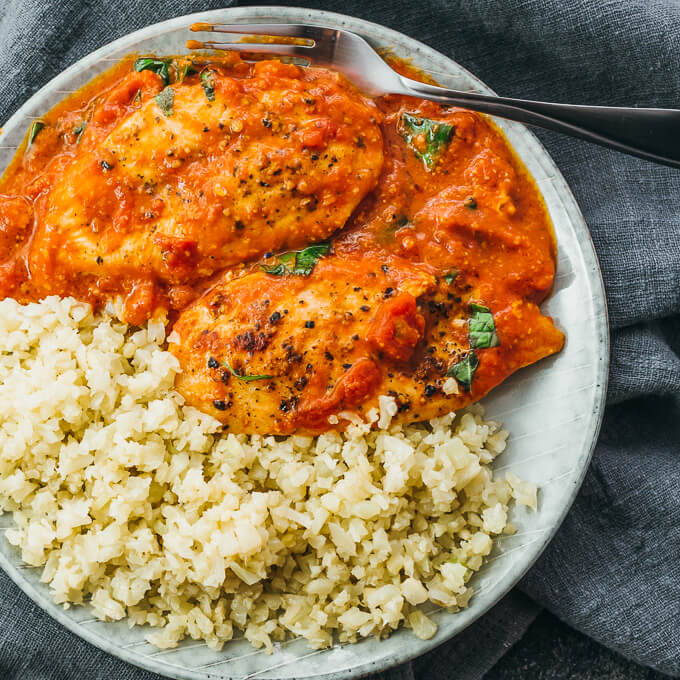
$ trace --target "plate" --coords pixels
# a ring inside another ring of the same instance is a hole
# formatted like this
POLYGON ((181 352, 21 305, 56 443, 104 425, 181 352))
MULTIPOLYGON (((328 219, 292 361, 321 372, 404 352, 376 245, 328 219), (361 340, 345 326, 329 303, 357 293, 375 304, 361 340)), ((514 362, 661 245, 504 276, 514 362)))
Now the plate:
MULTIPOLYGON (((189 640, 172 650, 158 650, 144 641, 147 628, 129 629, 124 622, 99 622, 87 607, 62 608, 53 603, 47 587, 39 581, 41 570, 23 566, 15 548, 0 540, 0 565, 27 595, 68 629, 98 647, 136 665, 169 677, 195 680, 236 679, 284 680, 312 677, 327 680, 346 680, 382 670, 417 657, 460 632, 504 596, 536 560, 560 525, 579 489, 597 438, 603 412, 607 376, 609 344, 605 296, 597 259, 585 221, 562 175, 535 136, 520 124, 495 120, 535 180, 543 196, 555 229, 559 254, 554 293, 542 307, 568 335, 564 351, 515 374, 483 401, 489 417, 501 419, 511 434, 507 450, 495 463, 496 471, 508 470, 540 486, 538 512, 516 507, 509 518, 518 528, 516 535, 499 538, 487 562, 471 581, 476 591, 468 608, 458 613, 424 610, 438 622, 438 633, 429 641, 420 641, 409 630, 399 630, 386 640, 367 639, 355 645, 339 645, 327 650, 311 650, 305 640, 293 640, 278 646, 272 656, 254 649, 244 640, 228 642, 220 653, 209 650, 205 644, 189 640)), ((9 120, 0 137, 0 173, 6 167, 31 122, 62 99, 65 91, 75 90, 130 52, 181 54, 192 22, 304 22, 348 29, 364 36, 376 47, 387 48, 435 77, 443 85, 459 89, 494 94, 487 86, 452 60, 409 37, 379 25, 334 13, 283 7, 253 7, 218 10, 177 18, 142 29, 104 47, 75 64, 42 88, 9 120)), ((10 514, 0 516, 0 529, 12 526, 10 514)))

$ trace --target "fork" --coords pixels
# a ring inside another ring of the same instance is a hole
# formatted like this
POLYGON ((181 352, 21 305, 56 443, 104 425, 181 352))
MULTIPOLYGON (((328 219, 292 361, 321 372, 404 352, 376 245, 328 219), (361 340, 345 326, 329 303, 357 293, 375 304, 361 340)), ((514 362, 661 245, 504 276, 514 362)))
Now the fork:
POLYGON ((449 89, 413 80, 398 73, 389 66, 363 37, 349 31, 317 25, 277 23, 249 24, 217 24, 199 23, 191 26, 191 31, 204 31, 248 36, 248 42, 186 42, 189 49, 235 50, 240 52, 257 53, 275 58, 291 58, 299 62, 332 68, 344 74, 361 90, 369 95, 401 94, 441 102, 560 132, 654 162, 680 168, 680 110, 674 109, 597 106, 542 102, 494 96, 449 89))

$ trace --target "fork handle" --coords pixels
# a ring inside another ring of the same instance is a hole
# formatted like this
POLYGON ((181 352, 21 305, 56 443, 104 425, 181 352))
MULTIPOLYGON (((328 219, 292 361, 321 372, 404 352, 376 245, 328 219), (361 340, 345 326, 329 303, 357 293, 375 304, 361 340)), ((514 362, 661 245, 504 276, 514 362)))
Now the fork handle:
POLYGON ((454 105, 516 121, 553 130, 574 136, 642 158, 680 169, 680 110, 673 109, 616 107, 577 105, 542 102, 500 97, 452 90, 418 82, 400 75, 406 94, 454 105))

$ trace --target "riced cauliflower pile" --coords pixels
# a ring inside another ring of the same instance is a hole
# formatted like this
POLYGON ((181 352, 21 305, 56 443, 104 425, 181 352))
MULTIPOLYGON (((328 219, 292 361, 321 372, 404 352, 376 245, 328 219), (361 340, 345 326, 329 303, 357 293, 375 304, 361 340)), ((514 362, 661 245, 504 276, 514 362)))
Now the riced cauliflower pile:
POLYGON ((504 450, 507 433, 481 416, 481 409, 412 426, 389 426, 397 405, 391 397, 381 397, 381 411, 368 415, 378 428, 357 421, 343 434, 284 438, 223 434, 219 422, 184 404, 172 386, 179 362, 164 349, 165 327, 152 321, 141 330, 130 329, 74 300, 53 298, 23 306, 8 298, 0 303, 0 504, 15 515, 16 527, 5 534, 27 563, 40 568, 58 603, 90 603, 97 617, 157 626, 147 639, 160 647, 172 647, 188 635, 218 649, 240 629, 253 645, 267 647, 291 634, 303 636, 316 648, 368 635, 385 635, 403 623, 421 638, 431 638, 437 627, 417 606, 429 602, 454 610, 466 606, 472 593, 467 581, 491 551, 494 535, 513 532, 506 518, 511 497, 535 508, 536 489, 512 476, 495 480, 488 464, 504 450))

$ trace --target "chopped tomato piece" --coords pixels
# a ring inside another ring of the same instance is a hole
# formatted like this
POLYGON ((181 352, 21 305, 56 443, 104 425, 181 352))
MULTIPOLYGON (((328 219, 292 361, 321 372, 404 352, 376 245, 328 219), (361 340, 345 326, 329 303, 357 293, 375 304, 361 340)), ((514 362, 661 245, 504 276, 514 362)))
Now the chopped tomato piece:
POLYGON ((411 357, 417 344, 422 337, 425 327, 425 319, 417 310, 415 297, 408 293, 402 293, 382 304, 379 309, 368 335, 368 342, 384 355, 398 361, 408 361, 411 357))

